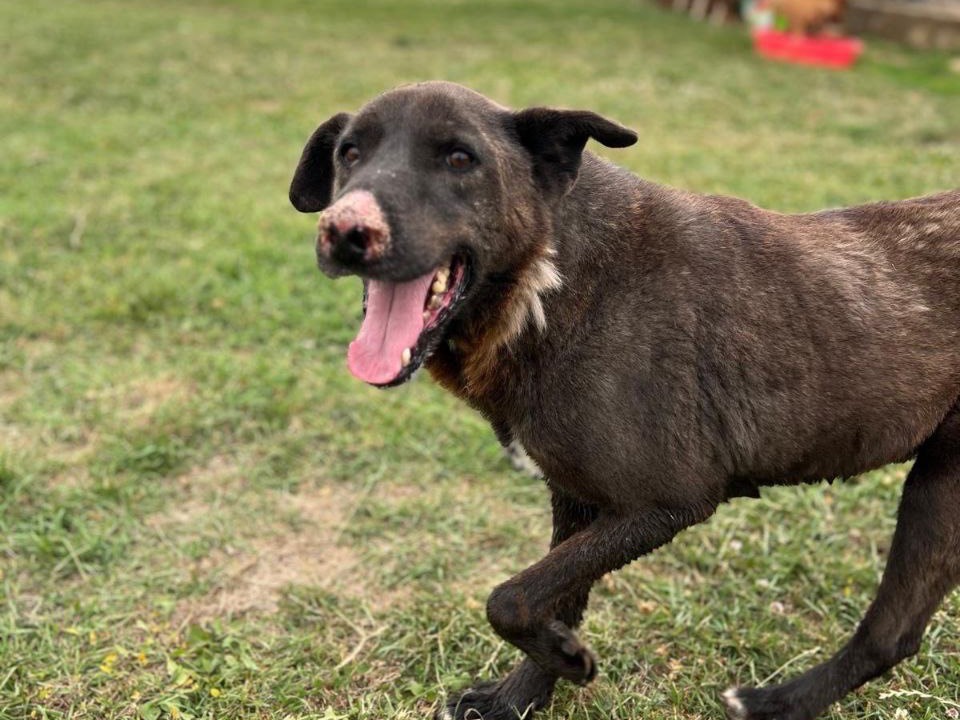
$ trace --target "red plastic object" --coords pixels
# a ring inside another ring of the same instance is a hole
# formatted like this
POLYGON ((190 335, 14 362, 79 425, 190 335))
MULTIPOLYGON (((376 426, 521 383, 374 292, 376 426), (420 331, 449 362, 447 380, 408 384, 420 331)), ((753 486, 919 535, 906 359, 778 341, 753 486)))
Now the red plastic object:
POLYGON ((859 39, 846 37, 811 37, 770 30, 760 30, 753 33, 754 47, 760 55, 772 59, 796 63, 840 69, 849 68, 863 51, 863 43, 859 39))

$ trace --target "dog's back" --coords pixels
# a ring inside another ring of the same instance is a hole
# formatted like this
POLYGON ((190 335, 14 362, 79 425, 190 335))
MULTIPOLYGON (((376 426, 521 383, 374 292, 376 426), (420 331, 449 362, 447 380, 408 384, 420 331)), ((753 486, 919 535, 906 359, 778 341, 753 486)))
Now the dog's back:
MULTIPOLYGON (((565 282, 581 296, 595 287, 603 321, 569 322, 568 305, 558 297, 547 314, 565 326, 557 332, 576 337, 587 327, 591 336, 578 342, 598 352, 579 354, 594 374, 592 397, 619 396, 620 417, 634 420, 624 437, 657 436, 656 447, 670 446, 669 453, 714 458, 728 477, 746 478, 755 483, 794 482, 853 475, 888 462, 908 458, 937 427, 960 393, 960 190, 903 202, 875 204, 812 214, 790 215, 766 211, 734 198, 696 195, 640 182, 621 204, 633 209, 632 233, 593 234, 591 241, 605 245, 604 252, 585 253, 594 262, 560 266, 565 282), (634 399, 623 398, 625 384, 633 390, 634 399)), ((571 198, 572 213, 591 205, 589 179, 582 199, 571 198)), ((583 174, 612 172, 600 164, 586 162, 583 174)), ((609 428, 594 419, 583 424, 588 427, 609 428)))
POLYGON ((733 228, 725 234, 737 248, 730 263, 715 254, 707 261, 715 282, 706 283, 710 297, 702 309, 711 316, 704 328, 714 342, 718 375, 726 375, 726 398, 718 398, 718 407, 735 409, 728 423, 745 431, 723 433, 727 448, 732 438, 744 437, 741 458, 731 458, 731 467, 760 480, 805 480, 852 475, 896 459, 906 459, 935 429, 960 394, 960 265, 960 191, 922 199, 807 215, 782 215, 758 210, 738 201, 716 200, 733 228), (747 398, 746 403, 729 403, 731 397, 747 398))

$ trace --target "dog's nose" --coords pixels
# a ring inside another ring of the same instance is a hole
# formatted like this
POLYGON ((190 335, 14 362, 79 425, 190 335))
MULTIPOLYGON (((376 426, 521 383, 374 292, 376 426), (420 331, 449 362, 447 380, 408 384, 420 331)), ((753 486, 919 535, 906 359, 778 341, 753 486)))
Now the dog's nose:
POLYGON ((389 229, 382 212, 375 198, 368 191, 353 191, 342 198, 324 212, 319 219, 317 249, 319 255, 326 256, 340 263, 355 266, 360 263, 375 260, 383 254, 389 235, 389 229))
POLYGON ((331 255, 337 260, 343 262, 357 262, 366 259, 368 250, 380 241, 382 233, 378 229, 359 224, 348 225, 341 227, 332 222, 327 229, 326 234, 329 239, 331 255))

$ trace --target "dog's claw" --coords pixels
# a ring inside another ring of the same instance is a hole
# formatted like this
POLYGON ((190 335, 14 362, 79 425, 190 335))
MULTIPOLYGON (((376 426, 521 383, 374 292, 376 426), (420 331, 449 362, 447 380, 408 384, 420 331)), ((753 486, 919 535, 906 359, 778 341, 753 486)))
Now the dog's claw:
POLYGON ((558 621, 554 621, 549 624, 547 629, 553 636, 554 645, 559 651, 562 660, 558 667, 553 668, 560 676, 579 685, 586 685, 595 678, 597 670, 597 663, 593 654, 566 625, 558 621))

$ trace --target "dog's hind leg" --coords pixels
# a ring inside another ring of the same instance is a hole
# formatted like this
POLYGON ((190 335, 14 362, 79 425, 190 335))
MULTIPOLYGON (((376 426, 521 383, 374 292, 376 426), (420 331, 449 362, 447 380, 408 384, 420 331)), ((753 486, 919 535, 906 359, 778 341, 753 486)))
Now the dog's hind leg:
POLYGON ((850 691, 891 668, 901 660, 917 652, 927 623, 944 597, 960 580, 960 412, 955 408, 930 439, 922 446, 904 487, 896 529, 887 565, 876 597, 851 640, 829 660, 786 684, 761 689, 741 688, 728 690, 724 695, 728 715, 736 720, 810 720, 850 691))
MULTIPOLYGON (((543 669, 528 657, 522 660, 507 676, 498 682, 482 683, 447 699, 446 706, 437 713, 437 718, 458 720, 481 717, 485 720, 514 720, 528 716, 530 712, 544 707, 550 700, 558 675, 543 669)), ((554 491, 551 498, 553 522, 551 549, 588 527, 597 517, 596 509, 559 491, 554 491)), ((587 605, 590 586, 563 598, 556 610, 556 619, 572 627, 578 626, 587 605)))

